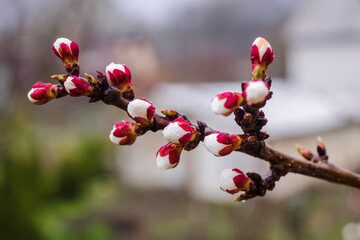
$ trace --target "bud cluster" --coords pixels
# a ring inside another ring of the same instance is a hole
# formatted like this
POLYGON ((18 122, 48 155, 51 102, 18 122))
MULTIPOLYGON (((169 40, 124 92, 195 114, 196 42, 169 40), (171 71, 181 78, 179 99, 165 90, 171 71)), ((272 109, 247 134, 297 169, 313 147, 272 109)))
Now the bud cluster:
MULTIPOLYGON (((53 52, 61 59, 67 72, 67 75, 61 74, 50 76, 61 84, 57 87, 41 83, 33 86, 28 95, 29 100, 35 104, 43 104, 53 99, 67 95, 67 94, 74 97, 83 96, 87 96, 91 98, 90 101, 97 101, 103 98, 108 89, 112 86, 119 91, 122 97, 130 100, 134 99, 134 93, 131 80, 131 72, 127 66, 120 64, 110 63, 106 68, 106 77, 103 79, 97 79, 90 75, 85 73, 85 78, 79 77, 80 69, 78 59, 79 61, 79 47, 77 43, 66 38, 58 38, 54 43, 52 47, 53 52)), ((151 122, 151 118, 147 120, 151 122)))
MULTIPOLYGON (((252 78, 248 83, 244 82, 241 87, 242 92, 224 92, 216 95, 211 103, 211 109, 215 114, 227 116, 234 112, 236 122, 242 129, 245 135, 231 135, 215 131, 204 137, 204 147, 211 153, 218 157, 225 156, 236 150, 243 149, 250 149, 254 151, 259 149, 262 141, 266 139, 269 135, 260 131, 267 121, 263 112, 258 110, 265 105, 267 100, 271 98, 272 92, 270 91, 271 79, 266 77, 267 66, 272 63, 274 56, 273 50, 270 45, 264 38, 258 37, 254 42, 251 49, 250 55, 252 66, 252 78)), ((247 189, 251 181, 247 176, 237 169, 228 169, 223 171, 221 178, 221 189, 232 194, 247 189)))
MULTIPOLYGON (((160 148, 156 154, 156 163, 159 169, 164 170, 175 168, 180 160, 180 155, 183 149, 189 151, 193 149, 202 141, 209 152, 218 157, 229 155, 232 151, 249 149, 249 145, 258 149, 262 141, 269 136, 265 133, 260 131, 267 121, 263 112, 259 110, 271 96, 272 92, 270 91, 271 79, 266 77, 267 66, 273 61, 274 53, 269 43, 263 38, 258 37, 254 42, 251 49, 252 77, 248 83, 243 83, 241 92, 225 92, 217 94, 211 102, 211 110, 218 115, 228 116, 234 113, 236 122, 242 129, 245 134, 228 134, 213 130, 207 127, 205 123, 199 122, 197 127, 191 124, 185 116, 169 109, 160 111, 166 116, 161 117, 155 113, 155 108, 152 103, 143 98, 135 99, 130 69, 124 64, 119 64, 112 62, 105 67, 105 74, 98 70, 97 77, 84 73, 85 77, 80 77, 79 56, 79 47, 77 43, 66 38, 58 38, 52 46, 53 52, 63 61, 67 74, 54 75, 50 77, 59 82, 57 85, 39 82, 33 85, 28 95, 29 100, 35 104, 44 104, 54 99, 68 95, 73 97, 86 96, 90 98, 90 103, 101 100, 107 104, 111 104, 127 111, 128 116, 134 121, 122 121, 113 126, 109 136, 111 142, 120 145, 133 145, 137 137, 150 130, 155 131, 163 129, 162 134, 168 143, 160 148)), ((245 174, 237 168, 232 169, 225 169, 222 173, 220 179, 220 187, 223 191, 233 194, 243 191, 247 194, 256 182, 255 178, 251 177, 251 173, 245 174)), ((319 156, 327 159, 325 148, 320 138, 318 144, 319 156)), ((309 159, 312 159, 312 154, 301 148, 300 152, 309 159)))

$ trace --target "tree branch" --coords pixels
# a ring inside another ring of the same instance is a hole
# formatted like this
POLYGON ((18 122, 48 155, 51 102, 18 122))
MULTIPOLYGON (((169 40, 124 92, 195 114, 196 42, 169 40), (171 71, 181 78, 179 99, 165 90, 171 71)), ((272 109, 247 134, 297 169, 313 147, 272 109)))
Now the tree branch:
MULTIPOLYGON (((275 166, 280 166, 288 172, 296 173, 320 179, 335 183, 342 184, 357 188, 360 188, 360 174, 355 173, 338 167, 326 161, 314 162, 290 156, 275 149, 268 144, 264 144, 255 150, 252 148, 244 148, 237 150, 266 161, 275 166)), ((121 109, 126 111, 126 107, 128 103, 127 99, 122 98, 120 94, 110 94, 104 97, 103 101, 105 100, 107 104, 113 105, 121 109), (119 97, 117 98, 108 99, 108 96, 115 96, 119 97)), ((156 131, 164 129, 171 120, 165 117, 155 114, 155 120, 153 125, 149 126, 148 130, 156 131)), ((204 122, 199 122, 204 124, 204 137, 216 131, 215 130, 207 126, 204 122)), ((203 142, 203 138, 198 140, 203 142)), ((113 91, 117 91, 114 87, 113 91)))

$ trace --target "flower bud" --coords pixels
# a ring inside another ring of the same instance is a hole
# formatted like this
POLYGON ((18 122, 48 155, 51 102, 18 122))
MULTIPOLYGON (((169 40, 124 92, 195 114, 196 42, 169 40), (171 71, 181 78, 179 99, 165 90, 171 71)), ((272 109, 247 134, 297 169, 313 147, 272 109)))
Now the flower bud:
POLYGON ((114 86, 118 88, 125 98, 132 99, 134 98, 134 94, 131 79, 131 73, 128 67, 122 64, 116 64, 112 62, 106 68, 106 76, 108 81, 114 86))
POLYGON ((66 80, 68 76, 68 75, 63 74, 60 74, 56 75, 52 75, 51 78, 59 82, 60 83, 64 83, 66 80))
POLYGON ((305 159, 310 160, 313 158, 313 153, 309 150, 303 146, 297 144, 296 146, 297 150, 305 159))
POLYGON ((213 132, 204 138, 204 144, 206 149, 210 152, 216 156, 220 157, 221 156, 225 156, 229 154, 233 151, 240 148, 243 141, 241 137, 238 135, 231 135, 223 133, 217 132, 213 132))
POLYGON ((94 87, 90 85, 88 81, 86 79, 79 77, 73 76, 69 76, 64 83, 64 86, 66 90, 69 95, 74 97, 83 96, 88 96, 92 94, 94 90, 94 87))
POLYGON ((54 43, 52 47, 53 51, 63 62, 67 70, 76 67, 78 67, 79 47, 77 43, 66 38, 58 38, 54 43))
POLYGON ((325 146, 321 137, 319 137, 321 136, 317 137, 317 149, 319 156, 325 156, 326 154, 326 150, 325 146))
POLYGON ((257 38, 256 38, 252 45, 250 57, 251 57, 252 65, 257 64, 255 65, 265 63, 263 64, 267 65, 271 64, 274 58, 274 54, 270 44, 269 43, 266 39, 259 37, 257 38))
POLYGON ((163 114, 167 117, 171 119, 176 119, 178 115, 178 112, 175 111, 170 109, 163 109, 161 110, 160 110, 162 114, 163 114))
POLYGON ((137 129, 136 123, 124 121, 122 121, 115 125, 114 126, 109 136, 110 139, 113 143, 121 145, 132 145, 135 141, 138 135, 136 133, 136 127, 137 129))
POLYGON ((233 194, 238 193, 236 192, 247 190, 252 182, 252 180, 246 176, 243 172, 236 168, 232 169, 224 169, 221 174, 220 179, 220 189, 228 193, 233 194))
POLYGON ((166 140, 172 143, 178 144, 185 145, 194 139, 196 135, 196 129, 188 122, 181 117, 178 117, 177 119, 169 123, 163 130, 163 135, 166 140))
POLYGON ((231 92, 226 92, 218 94, 217 94, 211 103, 211 109, 215 114, 227 116, 229 115, 237 108, 242 104, 243 100, 241 93, 231 92))
POLYGON ((45 83, 39 82, 35 84, 34 84, 28 94, 28 99, 33 103, 39 105, 47 103, 49 101, 54 99, 58 97, 64 96, 66 93, 61 85, 54 85, 49 83, 45 83))
POLYGON ((164 170, 175 168, 178 164, 180 159, 180 155, 183 148, 181 145, 170 143, 166 145, 161 147, 157 153, 156 156, 156 162, 159 169, 164 170))
POLYGON ((128 103, 127 109, 128 115, 137 122, 144 125, 147 125, 153 122, 154 119, 155 109, 153 106, 153 104, 148 101, 144 99, 136 99, 128 103))
POLYGON ((264 81, 255 79, 256 80, 251 80, 250 82, 245 85, 244 90, 242 94, 246 101, 247 105, 263 105, 269 96, 269 87, 264 81))

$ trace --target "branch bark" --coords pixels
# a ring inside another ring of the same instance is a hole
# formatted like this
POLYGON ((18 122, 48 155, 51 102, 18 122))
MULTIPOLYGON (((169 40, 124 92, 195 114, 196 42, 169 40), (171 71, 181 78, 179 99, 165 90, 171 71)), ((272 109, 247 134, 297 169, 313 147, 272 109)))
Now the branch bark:
POLYGON ((290 172, 296 173, 316 178, 321 179, 335 183, 342 184, 358 188, 360 188, 360 174, 349 171, 338 167, 330 163, 324 161, 316 163, 298 158, 293 157, 283 153, 266 144, 260 151, 253 153, 255 152, 243 151, 245 153, 264 160, 274 165, 281 165, 290 172))

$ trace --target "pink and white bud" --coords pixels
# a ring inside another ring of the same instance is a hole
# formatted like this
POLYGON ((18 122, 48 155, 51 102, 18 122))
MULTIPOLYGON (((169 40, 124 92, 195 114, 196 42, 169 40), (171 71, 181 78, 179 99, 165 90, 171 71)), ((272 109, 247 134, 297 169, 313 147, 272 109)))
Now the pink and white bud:
POLYGON ((215 114, 227 116, 229 115, 242 104, 243 100, 241 93, 231 92, 225 92, 223 93, 217 94, 211 103, 211 109, 215 114))
POLYGON ((185 145, 194 139, 196 135, 196 129, 188 122, 181 117, 178 117, 177 119, 169 123, 163 130, 163 135, 166 140, 172 143, 178 144, 185 145))
POLYGON ((269 96, 269 88, 268 84, 261 80, 255 79, 256 80, 252 80, 244 86, 243 97, 245 98, 247 105, 263 105, 268 98, 269 96))
POLYGON ((78 65, 79 49, 79 47, 77 43, 66 38, 58 38, 54 43, 52 47, 53 51, 63 62, 66 68, 67 67, 73 67, 74 64, 78 65))
POLYGON ((178 164, 180 160, 180 155, 183 148, 181 145, 170 143, 166 145, 161 147, 157 153, 156 156, 156 163, 159 169, 164 170, 175 168, 178 164))
POLYGON ((46 103, 58 97, 62 96, 66 94, 62 87, 60 86, 47 83, 37 82, 39 83, 34 84, 28 94, 28 99, 33 103, 37 105, 45 104, 46 103))
POLYGON ((94 87, 90 85, 90 83, 85 79, 81 77, 71 76, 69 76, 64 83, 64 86, 66 90, 69 95, 74 97, 83 96, 88 96, 92 94, 94 90, 94 87))
POLYGON ((213 132, 205 137, 204 139, 204 143, 205 147, 208 151, 216 156, 220 157, 221 156, 225 156, 229 154, 233 151, 240 148, 242 142, 242 138, 240 136, 236 135, 231 135, 223 133, 217 132, 213 132))
POLYGON ((124 121, 122 121, 115 125, 114 126, 109 136, 110 139, 113 143, 121 145, 132 145, 135 141, 138 135, 136 134, 136 130, 137 128, 136 123, 124 121))
POLYGON ((129 99, 133 99, 134 97, 133 89, 131 79, 131 73, 129 69, 126 65, 122 64, 116 64, 112 62, 106 68, 106 75, 107 79, 111 84, 119 89, 119 90, 123 95, 125 97, 129 99))
POLYGON ((144 125, 147 125, 153 122, 154 118, 155 110, 152 103, 144 99, 136 99, 128 103, 127 109, 128 115, 137 122, 144 125))
POLYGON ((242 171, 236 168, 232 169, 224 169, 221 174, 220 179, 220 189, 228 193, 233 194, 238 193, 236 192, 247 190, 252 182, 252 180, 245 175, 242 171))
POLYGON ((256 65, 264 63, 266 65, 267 65, 271 64, 274 58, 274 54, 270 44, 269 43, 266 39, 259 37, 254 41, 254 42, 251 49, 251 53, 250 55, 253 66, 256 65))

